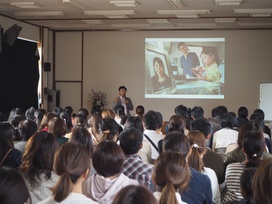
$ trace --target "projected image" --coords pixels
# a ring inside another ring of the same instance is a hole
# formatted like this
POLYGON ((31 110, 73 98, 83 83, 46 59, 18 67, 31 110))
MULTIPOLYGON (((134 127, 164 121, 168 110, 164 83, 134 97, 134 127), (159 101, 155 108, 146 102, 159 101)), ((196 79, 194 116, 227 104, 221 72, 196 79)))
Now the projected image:
POLYGON ((224 97, 223 89, 224 85, 225 68, 224 64, 225 52, 225 38, 203 38, 199 39, 185 38, 177 38, 173 39, 165 38, 147 38, 145 42, 145 98, 212 98, 223 99, 224 97))

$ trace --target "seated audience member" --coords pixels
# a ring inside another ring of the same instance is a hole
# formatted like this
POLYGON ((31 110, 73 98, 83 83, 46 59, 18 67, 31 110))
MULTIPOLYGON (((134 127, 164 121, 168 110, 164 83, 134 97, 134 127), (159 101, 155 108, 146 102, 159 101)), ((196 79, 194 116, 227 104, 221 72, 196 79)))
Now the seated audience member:
POLYGON ((24 112, 19 108, 13 108, 10 112, 9 116, 7 121, 10 122, 13 117, 17 115, 24 116, 24 112))
POLYGON ((67 128, 67 133, 70 133, 71 132, 73 127, 72 123, 71 116, 67 111, 63 110, 62 112, 61 110, 60 117, 62 119, 63 119, 67 128))
MULTIPOLYGON (((179 106, 175 107, 174 111, 175 115, 179 115, 184 117, 186 121, 186 126, 185 124, 186 130, 190 131, 189 130, 190 128, 190 124, 192 120, 191 114, 191 110, 189 107, 189 110, 186 106, 182 105, 177 105, 179 106)), ((185 135, 186 134, 189 132, 185 131, 185 135)))
POLYGON ((24 177, 27 185, 29 189, 32 203, 36 203, 52 195, 51 189, 55 184, 57 182, 58 176, 54 173, 53 169, 53 165, 54 155, 58 147, 58 142, 55 135, 44 131, 41 131, 36 133, 29 139, 27 143, 25 152, 23 156, 22 165, 20 166, 20 170, 24 177))
POLYGON ((240 179, 244 168, 253 167, 258 167, 261 161, 261 159, 263 152, 265 148, 265 142, 261 131, 251 131, 251 132, 247 132, 247 136, 243 139, 243 150, 246 156, 246 158, 244 162, 232 163, 227 166, 226 171, 225 178, 225 182, 226 186, 225 187, 227 190, 225 194, 222 198, 224 204, 231 201, 239 201, 243 199, 240 188, 240 179))
POLYGON ((64 110, 60 107, 56 107, 51 111, 53 112, 55 116, 59 117, 61 112, 64 110))
POLYGON ((87 120, 88 122, 89 115, 89 111, 85 108, 81 108, 80 110, 79 108, 78 114, 82 114, 87 120))
POLYGON ((101 113, 97 112, 96 112, 92 114, 91 115, 89 122, 89 126, 88 131, 91 133, 92 137, 93 145, 96 146, 100 141, 102 137, 102 135, 100 133, 100 125, 102 120, 102 116, 101 113))
POLYGON ((253 194, 252 189, 252 183, 253 177, 257 169, 256 167, 251 167, 253 168, 245 168, 243 171, 242 176, 241 174, 240 185, 241 193, 244 199, 241 200, 239 204, 254 204, 253 194))
POLYGON ((0 125, 0 166, 5 166, 13 168, 18 169, 21 164, 22 160, 22 154, 19 150, 14 148, 13 137, 15 130, 14 132, 14 128, 10 123, 6 122, 1 122, 0 125))
POLYGON ((97 173, 88 178, 83 184, 83 194, 90 198, 99 203, 111 204, 114 198, 120 190, 126 186, 131 185, 138 185, 137 181, 129 178, 122 173, 122 167, 124 159, 124 154, 120 146, 115 142, 106 140, 98 144, 94 152, 92 160, 93 161, 93 165, 97 173))
POLYGON ((191 174, 190 169, 186 161, 186 159, 182 154, 178 152, 167 151, 162 153, 154 163, 154 170, 152 176, 153 181, 161 190, 153 193, 153 194, 160 204, 186 204, 181 200, 183 199, 178 192, 184 190, 187 186, 190 180, 191 174))
POLYGON ((204 111, 202 107, 200 106, 194 106, 196 107, 192 108, 191 113, 191 117, 192 115, 193 120, 203 118, 204 116, 204 111))
MULTIPOLYGON (((208 176, 205 175, 199 172, 192 168, 190 168, 191 175, 189 183, 187 188, 181 191, 180 192, 182 200, 187 203, 194 203, 203 204, 212 203, 212 199, 211 182, 208 176)), ((174 131, 170 133, 164 138, 163 145, 163 152, 170 151, 178 152, 180 153, 186 158, 188 157, 191 151, 191 148, 188 137, 186 137, 183 133, 175 131, 174 131)))
POLYGON ((246 107, 242 106, 240 107, 239 107, 238 111, 238 115, 237 122, 238 120, 237 129, 239 130, 243 124, 249 121, 247 117, 248 117, 248 109, 246 107))
POLYGON ((252 183, 252 189, 254 201, 257 204, 271 204, 272 198, 272 193, 271 195, 272 189, 272 173, 271 175, 272 169, 272 158, 269 159, 261 163, 256 172, 254 175, 252 183))
POLYGON ((229 112, 230 115, 232 119, 233 123, 233 129, 237 130, 237 126, 238 122, 237 117, 235 112, 229 112))
POLYGON ((60 146, 67 142, 68 140, 69 139, 64 136, 67 134, 67 128, 64 122, 64 120, 58 117, 55 117, 51 119, 48 124, 48 132, 54 134, 57 138, 59 145, 60 146))
MULTIPOLYGON (((151 158, 151 146, 147 139, 144 136, 143 138, 142 147, 138 152, 138 154, 143 161, 151 164, 152 163, 151 158)), ((143 126, 142 121, 139 117, 135 116, 132 116, 128 118, 125 125, 125 129, 135 128, 138 129, 143 135, 143 126)))
MULTIPOLYGON (((245 156, 244 152, 242 148, 243 141, 246 136, 247 138, 247 132, 255 131, 259 131, 262 132, 262 129, 258 122, 251 121, 243 124, 239 131, 238 135, 237 148, 230 152, 226 154, 225 161, 225 166, 226 166, 231 163, 239 162, 243 162, 245 160, 245 156)), ((272 157, 272 155, 269 153, 265 151, 264 150, 262 159, 265 160, 272 157)))
POLYGON ((25 147, 27 142, 32 135, 37 132, 37 123, 32 120, 23 120, 19 125, 19 129, 20 135, 22 139, 22 140, 15 144, 15 148, 21 151, 21 152, 23 155, 25 151, 25 147))
POLYGON ((151 175, 153 167, 153 166, 146 162, 142 161, 137 153, 141 148, 142 147, 143 135, 140 131, 135 128, 131 128, 123 131, 120 135, 120 145, 125 155, 125 159, 122 168, 122 172, 127 176, 132 179, 136 179, 139 183, 144 185, 150 189, 151 185, 151 175))
MULTIPOLYGON (((263 110, 261 109, 255 109, 253 113, 255 114, 255 113, 260 115, 263 121, 264 121, 265 117, 265 114, 263 110)), ((267 134, 267 136, 268 134, 271 140, 271 132, 270 128, 266 125, 264 123, 264 127, 263 132, 267 134)))
POLYGON ((31 107, 25 111, 25 119, 35 121, 35 108, 33 107, 31 107))
POLYGON ((188 136, 192 150, 191 154, 188 157, 188 162, 189 166, 202 173, 206 175, 210 178, 211 182, 212 191, 213 199, 213 203, 220 203, 220 191, 217 177, 215 173, 211 168, 205 167, 202 159, 205 154, 207 149, 206 146, 206 139, 203 133, 199 131, 195 131, 197 132, 189 132, 188 136))
POLYGON ((44 115, 42 119, 39 128, 38 126, 38 131, 48 131, 48 124, 51 119, 55 117, 55 114, 51 112, 49 112, 45 114, 44 115))
POLYGON ((163 137, 162 133, 159 131, 161 126, 159 125, 160 121, 159 116, 155 111, 150 110, 144 115, 143 119, 144 133, 144 137, 147 139, 151 146, 151 156, 152 164, 158 158, 159 154, 158 143, 163 137))
POLYGON ((54 169, 56 173, 59 177, 58 182, 54 186, 52 191, 52 195, 46 199, 37 204, 51 204, 64 203, 62 204, 71 203, 88 203, 93 204, 97 203, 82 194, 82 184, 87 177, 89 173, 90 164, 89 153, 86 147, 82 145, 77 143, 70 142, 65 144, 61 147, 59 149, 56 153, 54 161, 54 169))
POLYGON ((211 112, 211 116, 213 117, 209 117, 208 120, 211 125, 211 136, 209 140, 207 140, 207 147, 212 148, 212 144, 213 136, 214 133, 222 128, 220 123, 220 119, 222 114, 221 107, 219 106, 214 108, 213 108, 211 112))
POLYGON ((125 123, 127 119, 127 116, 126 116, 124 111, 125 109, 123 105, 117 105, 115 108, 115 114, 116 112, 115 117, 115 119, 118 124, 123 128, 125 123))
MULTIPOLYGON (((87 128, 87 118, 85 118, 85 116, 81 114, 79 114, 75 116, 74 120, 74 124, 73 129, 80 128, 87 128)), ((70 138, 71 134, 71 132, 67 133, 65 136, 66 138, 70 138)))
POLYGON ((101 127, 102 137, 100 142, 105 140, 118 141, 118 139, 120 132, 120 127, 119 125, 114 119, 110 118, 104 118, 106 119, 102 119, 101 124, 100 123, 101 127))
POLYGON ((24 121, 25 120, 25 116, 19 115, 15 115, 10 121, 11 125, 13 126, 15 131, 14 130, 13 139, 14 143, 18 143, 16 142, 21 141, 21 139, 19 131, 19 126, 20 122, 24 121))
POLYGON ((228 113, 221 115, 221 125, 222 129, 219 130, 213 134, 212 150, 217 152, 223 155, 225 155, 225 151, 228 145, 237 143, 238 137, 238 131, 234 130, 233 129, 233 121, 231 115, 228 113))
POLYGON ((157 204, 157 201, 154 196, 145 186, 139 185, 137 186, 133 185, 129 185, 120 190, 118 194, 115 197, 112 203, 113 204, 157 204))
POLYGON ((28 189, 22 176, 18 171, 12 168, 6 167, 1 167, 0 170, 0 203, 3 204, 25 204, 30 197, 28 189))
POLYGON ((102 112, 102 117, 103 119, 108 118, 115 119, 115 114, 113 110, 109 109, 104 109, 102 112))
POLYGON ((136 116, 138 116, 142 121, 143 116, 145 112, 145 109, 142 105, 138 105, 136 108, 136 116))
POLYGON ((41 109, 36 109, 34 115, 35 113, 35 121, 36 123, 38 128, 39 128, 44 115, 46 114, 46 110, 44 109, 39 108, 41 109))
MULTIPOLYGON (((204 166, 213 169, 217 176, 219 184, 221 184, 224 182, 225 178, 225 168, 224 161, 222 157, 222 156, 215 152, 214 152, 207 147, 206 153, 204 154, 203 158, 204 166)), ((191 131, 199 131, 203 133, 206 139, 206 142, 211 136, 211 125, 207 119, 203 118, 201 119, 199 119, 192 121, 191 126, 191 131)))

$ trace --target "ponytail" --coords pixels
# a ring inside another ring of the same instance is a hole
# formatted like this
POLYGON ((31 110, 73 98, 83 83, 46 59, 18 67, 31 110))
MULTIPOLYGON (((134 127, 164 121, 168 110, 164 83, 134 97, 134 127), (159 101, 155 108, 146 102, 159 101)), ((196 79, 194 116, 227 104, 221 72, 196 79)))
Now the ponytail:
POLYGON ((177 204, 179 203, 177 199, 175 194, 176 192, 175 188, 172 182, 167 182, 165 186, 163 187, 161 197, 159 201, 159 204, 166 204, 170 203, 173 204, 177 204))
POLYGON ((67 171, 65 171, 60 177, 58 181, 53 189, 53 196, 55 201, 57 202, 61 202, 66 198, 67 198, 70 193, 71 192, 73 188, 73 184, 70 177, 70 173, 67 171))
POLYGON ((201 155, 198 148, 201 148, 197 146, 198 147, 192 146, 192 151, 189 157, 188 158, 188 162, 189 166, 193 168, 197 171, 202 172, 204 170, 204 166, 203 162, 201 158, 201 155))

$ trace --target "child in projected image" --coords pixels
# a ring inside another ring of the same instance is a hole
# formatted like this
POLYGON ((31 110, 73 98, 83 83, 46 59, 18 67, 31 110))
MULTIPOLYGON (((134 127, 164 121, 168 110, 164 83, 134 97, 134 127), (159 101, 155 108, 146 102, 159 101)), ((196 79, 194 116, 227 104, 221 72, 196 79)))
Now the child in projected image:
POLYGON ((221 75, 219 71, 218 62, 218 58, 217 58, 213 49, 209 48, 204 48, 200 56, 201 56, 203 67, 200 66, 196 68, 192 68, 193 73, 201 80, 205 80, 210 82, 217 83, 219 84, 220 82, 221 75))
POLYGON ((165 74, 163 61, 160 58, 156 57, 153 60, 153 67, 155 72, 155 76, 152 77, 152 83, 154 92, 157 92, 169 87, 173 86, 172 85, 170 78, 165 74))

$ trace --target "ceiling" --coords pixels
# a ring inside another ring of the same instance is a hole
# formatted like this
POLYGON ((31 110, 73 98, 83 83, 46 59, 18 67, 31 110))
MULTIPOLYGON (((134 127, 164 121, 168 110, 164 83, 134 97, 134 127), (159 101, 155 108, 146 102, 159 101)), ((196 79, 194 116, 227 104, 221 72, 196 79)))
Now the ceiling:
MULTIPOLYGON (((35 8, 19 8, 13 4, 25 2, 21 0, 1 0, 0 5, 0 14, 36 25, 47 27, 52 30, 171 30, 194 29, 272 29, 272 0, 225 0, 229 3, 241 4, 239 5, 219 5, 223 0, 172 0, 142 0, 135 0, 137 1, 124 0, 122 6, 125 3, 135 3, 133 7, 126 6, 118 7, 112 3, 121 2, 116 0, 38 0, 31 2, 30 6, 35 8), (180 1, 181 5, 173 5, 178 1, 180 1)), ((29 3, 29 0, 25 1, 29 3)))

